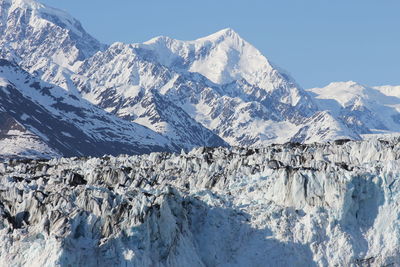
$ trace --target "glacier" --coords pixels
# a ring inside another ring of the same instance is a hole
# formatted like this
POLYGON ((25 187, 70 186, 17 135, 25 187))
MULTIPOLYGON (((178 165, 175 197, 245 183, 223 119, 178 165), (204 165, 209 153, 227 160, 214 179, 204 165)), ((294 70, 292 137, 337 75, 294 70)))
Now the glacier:
POLYGON ((253 46, 229 28, 192 41, 183 41, 164 36, 157 37, 143 43, 130 44, 116 43, 109 45, 102 44, 84 30, 80 22, 66 13, 32 0, 0 0, 0 266, 400 266, 399 198, 400 156, 399 137, 395 137, 400 131, 400 101, 399 86, 370 87, 353 82, 335 82, 323 88, 302 89, 290 75, 272 63, 253 46))
POLYGON ((361 141, 340 140, 323 144, 302 144, 290 143, 257 149, 246 148, 197 148, 182 154, 152 153, 147 155, 92 158, 63 158, 48 160, 5 160, 0 165, 0 263, 4 266, 244 266, 398 266, 400 262, 399 201, 400 147, 398 138, 361 141))

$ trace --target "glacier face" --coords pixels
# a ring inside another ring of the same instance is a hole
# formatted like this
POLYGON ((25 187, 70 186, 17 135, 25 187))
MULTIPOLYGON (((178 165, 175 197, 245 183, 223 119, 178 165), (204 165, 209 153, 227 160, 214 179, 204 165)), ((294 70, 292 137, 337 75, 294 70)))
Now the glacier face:
POLYGON ((293 144, 275 145, 260 149, 224 148, 207 149, 199 148, 183 154, 153 153, 149 155, 94 158, 64 158, 47 161, 9 160, 0 164, 0 263, 16 266, 243 266, 396 266, 400 264, 399 200, 400 196, 399 170, 400 151, 399 140, 395 138, 386 140, 352 141, 343 140, 328 144, 293 144))

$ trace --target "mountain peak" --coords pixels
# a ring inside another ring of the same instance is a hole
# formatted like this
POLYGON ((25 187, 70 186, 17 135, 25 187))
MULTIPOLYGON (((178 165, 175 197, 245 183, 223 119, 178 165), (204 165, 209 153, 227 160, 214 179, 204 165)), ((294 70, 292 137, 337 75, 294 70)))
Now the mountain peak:
MULTIPOLYGON (((239 35, 239 34, 232 29, 230 28, 226 28, 221 30, 207 36, 199 38, 193 41, 182 41, 180 42, 185 42, 190 43, 202 41, 213 41, 230 38, 235 39, 239 39, 244 41, 239 35)), ((162 35, 155 37, 143 43, 149 45, 159 43, 166 43, 174 41, 179 41, 170 37, 162 35)))
POLYGON ((150 45, 152 44, 163 43, 167 43, 173 40, 173 39, 167 36, 161 35, 162 36, 157 36, 143 43, 146 44, 150 45))
POLYGON ((35 71, 35 69, 30 69, 38 62, 43 62, 40 64, 49 64, 53 66, 57 65, 64 68, 71 69, 77 61, 82 61, 105 47, 85 31, 79 21, 74 18, 65 11, 53 8, 34 0, 0 0, 0 14, 1 12, 0 24, 3 42, 0 42, 0 56, 15 61, 24 68, 30 71, 35 71))
POLYGON ((11 4, 19 5, 26 4, 30 5, 35 4, 40 4, 37 1, 33 0, 1 0, 0 2, 13 3, 11 4))
POLYGON ((244 41, 237 32, 236 32, 231 28, 226 28, 212 34, 205 37, 200 38, 195 41, 216 41, 230 39, 239 40, 244 42, 244 41))
POLYGON ((243 80, 260 88, 270 91, 282 87, 281 81, 287 78, 292 84, 296 83, 286 74, 286 78, 281 75, 278 69, 271 65, 267 58, 251 44, 245 40, 236 32, 230 28, 226 28, 212 34, 192 41, 182 41, 163 36, 159 36, 141 44, 133 44, 134 47, 144 50, 147 58, 151 58, 165 66, 169 67, 173 66, 181 69, 185 69, 191 72, 196 72, 204 76, 214 83, 219 84, 228 84, 236 81, 243 80))
POLYGON ((19 8, 28 9, 37 10, 41 9, 45 7, 44 5, 34 0, 0 0, 0 3, 7 3, 11 5, 11 6, 15 8, 19 8))
MULTIPOLYGON (((0 4, 8 3, 10 6, 9 13, 17 9, 28 10, 33 10, 32 16, 36 17, 41 19, 52 23, 59 26, 60 28, 64 28, 72 31, 79 36, 81 36, 83 30, 81 26, 79 21, 78 21, 65 11, 45 5, 35 0, 0 0, 0 4)), ((38 25, 30 25, 37 27, 43 27, 43 25, 39 23, 38 25)))
POLYGON ((233 29, 228 27, 229 28, 225 28, 221 30, 218 32, 216 32, 221 34, 228 35, 237 34, 233 29))
POLYGON ((215 33, 210 35, 211 36, 215 36, 217 37, 222 36, 226 37, 227 36, 235 37, 240 35, 239 34, 231 28, 227 28, 220 30, 215 33))
POLYGON ((332 90, 336 91, 338 90, 357 91, 361 91, 365 89, 367 87, 357 82, 353 81, 349 80, 351 81, 337 82, 332 82, 327 86, 324 88, 327 90, 332 90))

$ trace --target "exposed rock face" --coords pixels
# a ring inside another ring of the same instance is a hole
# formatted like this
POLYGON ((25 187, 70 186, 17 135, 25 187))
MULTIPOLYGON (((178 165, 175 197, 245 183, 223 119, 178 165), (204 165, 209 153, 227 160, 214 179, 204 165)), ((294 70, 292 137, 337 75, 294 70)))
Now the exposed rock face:
POLYGON ((134 154, 147 153, 157 151, 176 151, 181 149, 172 144, 169 140, 155 132, 141 125, 118 118, 93 105, 76 94, 33 77, 17 65, 6 60, 0 59, 0 158, 17 157, 37 158, 62 156, 101 156, 105 154, 111 154, 118 155, 122 153, 134 154))
MULTIPOLYGON (((85 31, 79 21, 62 11, 49 7, 34 0, 0 0, 0 57, 17 64, 37 79, 56 85, 75 97, 86 100, 117 117, 145 126, 161 135, 161 140, 168 140, 175 148, 188 150, 201 146, 217 147, 230 145, 234 146, 259 147, 275 143, 296 142, 307 143, 332 141, 345 138, 360 140, 369 135, 396 134, 400 133, 400 102, 397 87, 386 86, 371 88, 351 82, 343 83, 333 83, 326 87, 303 90, 290 75, 273 64, 259 51, 230 28, 193 41, 182 41, 163 36, 154 38, 144 43, 129 44, 115 43, 109 46, 102 44, 85 31)), ((26 137, 16 137, 23 140, 18 149, 12 149, 19 156, 30 155, 25 151, 35 151, 29 154, 43 155, 45 145, 31 128, 14 118, 26 129, 26 137)), ((47 144, 50 157, 57 153, 68 157, 72 155, 47 144)), ((73 139, 82 140, 79 131, 73 131, 73 139)), ((72 150, 80 150, 80 145, 70 143, 72 150)), ((165 141, 157 143, 154 148, 165 147, 165 141)), ((0 80, 9 78, 0 73, 0 80)), ((129 134, 123 142, 129 143, 129 134)), ((91 146, 98 146, 95 140, 91 146)), ((156 152, 161 149, 149 149, 156 152)), ((53 91, 48 91, 55 97, 53 91)), ((15 144, 15 139, 9 139, 15 144)))
POLYGON ((144 43, 134 44, 117 43, 87 59, 81 64, 71 79, 83 96, 93 103, 123 118, 137 122, 167 136, 174 136, 174 132, 178 133, 174 142, 187 144, 189 140, 197 143, 205 141, 196 136, 196 131, 190 128, 183 134, 178 126, 191 118, 204 128, 211 130, 230 145, 245 146, 262 146, 267 144, 287 142, 293 139, 303 142, 326 141, 342 138, 360 139, 359 135, 348 130, 346 125, 329 114, 318 109, 309 93, 304 90, 288 75, 272 64, 253 46, 231 29, 225 29, 209 36, 192 41, 181 41, 166 37, 158 37, 144 43), (152 102, 152 106, 144 105, 150 99, 161 99, 152 102), (172 108, 161 112, 164 103, 172 108), (181 113, 176 112, 177 107, 182 109, 181 113), (165 128, 172 129, 168 133, 165 128))
POLYGON ((49 7, 33 0, 0 0, 0 57, 17 63, 22 66, 31 73, 35 72, 40 77, 46 80, 52 79, 57 81, 65 87, 68 87, 68 75, 75 65, 99 51, 105 49, 106 46, 102 44, 85 31, 79 21, 63 11, 49 7))
MULTIPOLYGON (((33 0, 0 0, 0 57, 17 64, 36 78, 58 86, 77 97, 85 99, 117 117, 140 124, 160 134, 180 149, 190 150, 195 147, 206 146, 214 147, 231 145, 235 146, 260 147, 275 143, 296 142, 307 143, 331 141, 346 138, 360 141, 365 135, 395 133, 400 133, 399 99, 394 87, 369 88, 353 83, 334 83, 325 88, 303 90, 290 75, 273 64, 252 45, 243 39, 233 29, 225 29, 194 41, 182 41, 162 36, 143 43, 130 44, 116 43, 109 46, 103 45, 85 31, 79 21, 64 12, 39 3, 33 0)), ((28 135, 24 142, 28 149, 38 147, 39 143, 28 135)), ((157 147, 166 145, 162 141, 157 147)), ((80 147, 73 144, 73 150, 80 147)), ((34 153, 41 154, 40 148, 34 153)), ((76 139, 82 138, 77 134, 76 139)))
POLYGON ((399 173, 400 147, 398 139, 383 141, 376 140, 357 142, 342 140, 331 144, 307 145, 294 144, 276 145, 261 149, 198 149, 182 155, 155 153, 149 155, 83 159, 75 158, 44 161, 8 161, 0 164, 0 262, 17 266, 182 266, 396 266, 400 264, 399 209, 400 192, 399 173))
POLYGON ((178 146, 188 150, 200 146, 224 146, 228 145, 251 146, 262 146, 273 143, 282 143, 292 140, 304 142, 329 141, 339 138, 361 139, 358 133, 348 129, 345 123, 328 113, 318 109, 311 96, 296 83, 289 75, 272 64, 260 52, 231 29, 225 29, 206 37, 191 41, 181 41, 166 37, 158 37, 144 43, 136 44, 116 43, 110 46, 103 45, 85 31, 78 21, 66 13, 31 0, 0 0, 0 57, 16 63, 34 76, 63 88, 68 91, 86 99, 118 117, 141 124, 157 132, 178 146))

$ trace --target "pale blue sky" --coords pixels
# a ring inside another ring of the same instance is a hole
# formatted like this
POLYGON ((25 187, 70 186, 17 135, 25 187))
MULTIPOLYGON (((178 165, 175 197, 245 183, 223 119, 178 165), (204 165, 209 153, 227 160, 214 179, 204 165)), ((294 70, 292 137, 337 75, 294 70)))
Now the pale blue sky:
POLYGON ((82 22, 85 29, 100 41, 109 44, 116 41, 129 43, 145 41, 155 36, 164 35, 183 40, 190 40, 205 36, 224 28, 230 27, 255 46, 268 58, 277 65, 285 69, 305 88, 324 86, 333 81, 343 81, 352 80, 368 85, 381 85, 385 84, 400 85, 400 0, 245 0, 204 0, 200 1, 184 0, 150 0, 146 1, 126 0, 39 0, 44 3, 67 11, 82 22))

